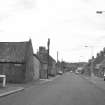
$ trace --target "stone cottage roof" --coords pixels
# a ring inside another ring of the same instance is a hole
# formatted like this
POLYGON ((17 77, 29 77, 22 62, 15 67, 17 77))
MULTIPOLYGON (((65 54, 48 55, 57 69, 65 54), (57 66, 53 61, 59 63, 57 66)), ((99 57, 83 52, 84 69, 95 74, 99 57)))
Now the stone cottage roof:
POLYGON ((52 56, 49 56, 49 59, 50 63, 55 62, 56 64, 56 62, 52 56))
MULTIPOLYGON (((46 63, 47 65, 48 61, 48 55, 46 54, 42 54, 44 55, 39 55, 38 58, 39 58, 41 63, 46 63)), ((56 63, 56 62, 50 55, 49 57, 49 64, 53 64, 51 63, 54 62, 56 63)))
POLYGON ((46 63, 47 65, 48 61, 48 55, 46 54, 44 54, 39 57, 39 58, 41 62, 42 63, 46 63))
POLYGON ((35 56, 41 63, 41 61, 37 54, 33 54, 34 58, 35 56))
POLYGON ((102 62, 96 65, 96 68, 104 67, 105 69, 105 58, 102 62))
POLYGON ((0 62, 20 62, 20 63, 25 61, 26 51, 27 53, 26 49, 27 51, 28 43, 30 41, 26 41, 22 42, 0 42, 0 62))
MULTIPOLYGON (((41 63, 46 63, 47 65, 48 61, 48 51, 44 46, 40 46, 39 49, 39 51, 37 53, 38 58, 39 58, 41 63)), ((53 62, 57 63, 56 62, 49 54, 49 64, 53 64, 51 63, 53 62)))

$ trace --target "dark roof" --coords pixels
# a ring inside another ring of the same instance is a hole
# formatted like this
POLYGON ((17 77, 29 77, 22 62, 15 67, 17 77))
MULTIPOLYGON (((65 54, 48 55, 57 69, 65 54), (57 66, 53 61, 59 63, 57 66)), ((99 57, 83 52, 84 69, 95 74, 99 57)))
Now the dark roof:
POLYGON ((37 54, 33 54, 34 58, 35 56, 41 63, 40 59, 37 54))
MULTIPOLYGON (((37 55, 40 60, 41 63, 48 63, 48 54, 44 53, 46 54, 43 54, 37 55)), ((50 63, 55 62, 56 64, 56 62, 50 55, 49 57, 49 64, 52 64, 50 63)))
POLYGON ((46 54, 42 54, 44 55, 40 55, 39 58, 42 64, 43 63, 48 63, 48 55, 46 54))
POLYGON ((27 46, 29 41, 25 41, 23 42, 0 42, 0 62, 24 62, 25 60, 25 56, 27 51, 25 50, 27 50, 27 46))
POLYGON ((98 63, 99 67, 105 67, 105 60, 103 60, 99 65, 98 63))
POLYGON ((56 62, 54 58, 51 56, 49 56, 49 59, 52 63, 52 61, 55 62, 56 62))

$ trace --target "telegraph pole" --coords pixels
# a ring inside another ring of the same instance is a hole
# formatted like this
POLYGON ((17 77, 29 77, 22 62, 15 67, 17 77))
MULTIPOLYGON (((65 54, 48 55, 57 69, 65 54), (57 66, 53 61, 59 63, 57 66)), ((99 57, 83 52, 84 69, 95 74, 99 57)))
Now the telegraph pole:
POLYGON ((48 80, 49 70, 49 57, 50 45, 50 39, 48 38, 47 46, 48 50, 47 59, 48 57, 48 61, 47 74, 47 78, 48 80))
POLYGON ((64 74, 64 71, 63 66, 64 66, 63 62, 63 58, 62 57, 61 64, 61 70, 64 74))
POLYGON ((56 70, 56 74, 58 71, 58 67, 59 69, 58 65, 59 67, 58 60, 58 50, 57 53, 57 61, 56 70))
POLYGON ((93 62, 94 64, 94 46, 83 46, 86 47, 90 47, 91 49, 91 68, 90 66, 91 73, 91 77, 95 76, 94 75, 94 69, 93 71, 94 67, 92 66, 94 66, 93 62))
POLYGON ((58 50, 57 52, 57 63, 58 61, 58 50))

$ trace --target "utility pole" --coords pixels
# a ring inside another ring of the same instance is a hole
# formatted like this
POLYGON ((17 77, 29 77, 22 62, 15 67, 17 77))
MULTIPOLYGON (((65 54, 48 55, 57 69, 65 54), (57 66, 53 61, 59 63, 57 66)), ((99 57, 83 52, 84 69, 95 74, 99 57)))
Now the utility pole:
POLYGON ((62 57, 61 64, 61 70, 64 74, 64 67, 63 69, 64 64, 63 59, 62 57))
POLYGON ((57 64, 58 62, 58 50, 57 52, 57 64))
POLYGON ((48 80, 49 70, 49 58, 50 46, 50 39, 48 38, 47 46, 48 50, 48 54, 47 55, 48 62, 47 73, 47 78, 48 80))
POLYGON ((57 74, 59 66, 58 61, 58 50, 57 52, 57 60, 56 71, 57 74))
POLYGON ((90 47, 91 49, 91 68, 90 66, 91 73, 91 77, 95 76, 94 75, 94 69, 93 71, 94 67, 93 69, 94 63, 93 65, 94 61, 94 46, 83 46, 86 47, 90 47))

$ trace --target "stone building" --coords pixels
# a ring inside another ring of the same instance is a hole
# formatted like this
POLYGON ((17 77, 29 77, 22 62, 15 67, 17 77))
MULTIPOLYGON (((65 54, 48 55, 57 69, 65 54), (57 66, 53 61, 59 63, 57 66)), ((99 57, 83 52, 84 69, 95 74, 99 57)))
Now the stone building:
POLYGON ((33 49, 31 39, 29 41, 19 42, 0 42, 0 74, 5 74, 7 78, 7 82, 15 82, 13 83, 20 82, 25 82, 33 80, 34 76, 34 68, 33 49))
POLYGON ((34 80, 36 80, 40 78, 40 72, 41 66, 41 62, 37 55, 36 54, 32 54, 34 55, 34 80))
POLYGON ((39 47, 39 52, 38 50, 37 55, 40 60, 41 64, 40 75, 40 79, 47 79, 47 76, 48 72, 47 74, 48 66, 48 54, 47 56, 48 53, 45 47, 39 47))
POLYGON ((48 72, 49 76, 56 76, 57 72, 56 66, 56 62, 53 57, 49 56, 49 71, 48 72))
POLYGON ((37 55, 39 58, 41 63, 40 76, 41 79, 45 79, 49 76, 55 76, 56 74, 56 61, 49 55, 48 57, 48 52, 46 48, 44 47, 39 47, 39 52, 38 50, 37 55))

